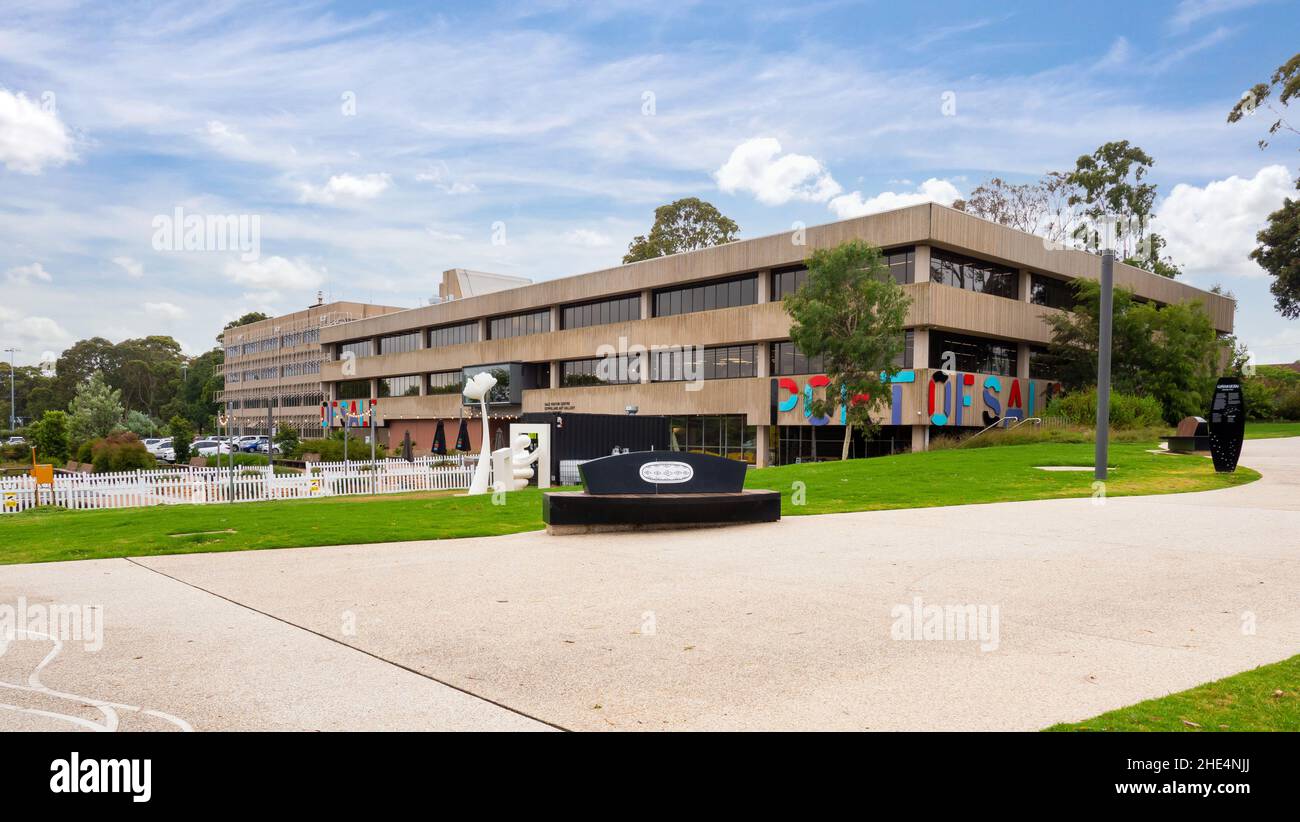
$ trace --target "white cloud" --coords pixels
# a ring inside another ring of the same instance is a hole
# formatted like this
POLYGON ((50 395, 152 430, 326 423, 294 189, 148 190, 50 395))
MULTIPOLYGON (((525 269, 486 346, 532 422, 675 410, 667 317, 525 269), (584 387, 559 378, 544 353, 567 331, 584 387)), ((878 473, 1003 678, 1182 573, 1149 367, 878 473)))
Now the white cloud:
POLYGON ((569 231, 564 234, 564 240, 571 244, 591 248, 600 248, 610 246, 613 242, 611 238, 604 234, 590 229, 580 228, 569 231))
POLYGON ((735 147, 729 158, 713 175, 720 189, 726 193, 751 192, 759 202, 768 205, 780 205, 793 200, 824 202, 843 190, 820 162, 811 156, 796 154, 782 154, 779 140, 768 137, 748 139, 735 147))
POLYGON ((4 275, 7 282, 14 285, 30 286, 37 282, 51 282, 53 277, 46 271, 40 263, 34 263, 29 265, 19 266, 8 269, 4 275))
POLYGON ((1237 10, 1257 5, 1262 0, 1181 0, 1169 22, 1170 27, 1176 31, 1184 31, 1194 23, 1204 18, 1237 10))
POLYGON ((0 314, 0 334, 6 340, 19 342, 23 348, 57 349, 61 350, 72 341, 72 336, 54 320, 43 316, 27 316, 19 317, 15 312, 7 311, 0 314))
POLYGON ((829 202, 829 208, 842 220, 928 202, 935 202, 946 205, 961 197, 961 193, 949 180, 930 178, 920 184, 914 192, 883 192, 867 199, 858 190, 836 197, 829 202))
POLYGON ((1256 245, 1255 236, 1270 213, 1280 207, 1284 198, 1296 193, 1288 168, 1280 164, 1261 168, 1254 177, 1247 179, 1234 176, 1199 187, 1183 184, 1176 185, 1158 206, 1151 227, 1168 241, 1168 254, 1191 275, 1262 277, 1266 274, 1248 255, 1256 245))
POLYGON ((290 260, 279 256, 273 256, 252 262, 233 262, 227 265, 225 271, 226 275, 236 283, 257 291, 273 291, 279 289, 315 289, 324 282, 324 271, 316 269, 309 263, 301 259, 290 260))
POLYGON ((212 120, 207 122, 205 129, 208 136, 215 144, 248 144, 247 137, 232 127, 218 120, 212 120))
POLYGON ((331 176, 325 186, 315 186, 307 183, 300 186, 300 198, 301 202, 330 204, 343 200, 363 200, 374 199, 384 192, 391 184, 391 176, 385 172, 360 176, 345 174, 331 176))
POLYGON ((47 166, 60 166, 75 158, 72 139, 53 107, 47 107, 28 99, 22 92, 16 95, 0 87, 0 163, 10 170, 31 175, 39 174, 47 166))
POLYGON ((142 305, 148 314, 166 320, 179 320, 187 317, 187 312, 181 307, 169 302, 161 301, 159 302, 146 302, 142 305))
POLYGON ((141 263, 130 257, 126 256, 119 256, 112 259, 112 262, 119 266, 131 279, 140 279, 143 275, 143 267, 141 263))

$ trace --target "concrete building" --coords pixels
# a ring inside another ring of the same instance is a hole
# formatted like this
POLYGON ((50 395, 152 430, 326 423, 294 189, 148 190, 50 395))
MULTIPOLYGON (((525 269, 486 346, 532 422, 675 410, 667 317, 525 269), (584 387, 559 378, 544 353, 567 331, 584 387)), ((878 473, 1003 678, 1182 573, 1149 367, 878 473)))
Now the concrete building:
POLYGON ((216 399, 224 403, 234 431, 242 433, 267 433, 269 409, 277 427, 282 421, 298 429, 301 436, 321 436, 320 405, 325 396, 320 374, 322 364, 327 358, 319 340, 322 330, 343 324, 404 310, 400 308, 351 302, 324 303, 318 296, 318 303, 304 310, 225 330, 220 339, 225 351, 223 370, 225 388, 216 399))
MULTIPOLYGON (((859 238, 883 248, 891 271, 911 297, 901 372, 887 389, 892 399, 875 440, 854 439, 855 456, 925 449, 931 437, 996 421, 1038 416, 1059 389, 1044 355, 1050 335, 1046 318, 1071 305, 1070 280, 1100 277, 1100 257, 1080 251, 1048 249, 1039 238, 940 205, 927 204, 533 284, 513 284, 492 293, 466 293, 454 271, 444 275, 444 292, 455 300, 321 327, 320 340, 328 355, 321 369, 327 424, 339 425, 338 403, 354 408, 375 400, 381 442, 411 434, 419 452, 428 452, 437 421, 452 426, 475 415, 458 392, 466 375, 490 368, 504 381, 490 413, 494 444, 503 425, 522 416, 564 427, 582 417, 662 417, 665 434, 650 434, 649 444, 718 453, 760 466, 839 455, 843 432, 839 418, 813 419, 805 404, 823 381, 818 363, 802 356, 789 342, 790 321, 780 301, 807 277, 802 262, 811 251, 859 238), (608 369, 628 347, 645 346, 649 367, 608 369)), ((1220 333, 1233 331, 1233 300, 1118 263, 1114 282, 1157 304, 1200 301, 1220 333)), ((478 420, 472 420, 470 441, 478 448, 478 420)))

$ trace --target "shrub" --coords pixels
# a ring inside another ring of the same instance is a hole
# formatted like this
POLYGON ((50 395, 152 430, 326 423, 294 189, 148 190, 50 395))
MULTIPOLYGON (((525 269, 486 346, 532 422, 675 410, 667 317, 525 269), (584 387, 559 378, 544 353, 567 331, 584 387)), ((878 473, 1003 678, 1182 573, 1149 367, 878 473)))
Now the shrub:
MULTIPOLYGON (((336 432, 327 438, 303 441, 300 445, 301 452, 311 452, 320 454, 321 461, 327 462, 340 461, 344 460, 344 444, 341 432, 336 432)), ((370 445, 359 437, 350 436, 348 440, 348 459, 361 461, 370 459, 370 445)), ((376 458, 381 459, 387 456, 387 449, 382 446, 376 446, 376 458)))
POLYGON ((78 446, 75 452, 77 461, 81 463, 91 463, 93 459, 93 448, 95 441, 85 441, 78 446))
POLYGON ((1300 387, 1295 387, 1286 390, 1279 395, 1275 407, 1275 413, 1277 417, 1286 420, 1300 420, 1300 387))
POLYGON ((95 442, 92 447, 92 461, 96 473, 142 470, 156 467, 156 460, 133 433, 125 432, 111 435, 95 442))
MULTIPOLYGON (((1163 410, 1161 404, 1153 397, 1135 396, 1112 391, 1110 401, 1110 427, 1116 429, 1144 428, 1158 426, 1163 423, 1163 410)), ((1095 388, 1085 391, 1076 391, 1053 399, 1044 415, 1050 417, 1062 417, 1075 425, 1095 427, 1097 397, 1095 388)))
POLYGON ((172 439, 172 444, 175 454, 175 461, 177 465, 183 465, 188 463, 191 457, 190 448, 195 436, 193 424, 186 418, 178 415, 172 417, 169 423, 168 430, 169 435, 172 439))
POLYGON ((49 410, 45 411, 41 419, 31 427, 32 444, 36 447, 38 459, 54 463, 62 463, 67 461, 69 453, 68 440, 68 424, 66 412, 49 410))

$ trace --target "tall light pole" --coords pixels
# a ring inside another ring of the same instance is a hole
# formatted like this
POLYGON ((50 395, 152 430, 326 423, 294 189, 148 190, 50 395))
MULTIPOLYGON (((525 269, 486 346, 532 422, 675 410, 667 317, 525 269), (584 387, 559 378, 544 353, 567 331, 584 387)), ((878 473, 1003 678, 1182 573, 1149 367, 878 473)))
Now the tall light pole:
POLYGON ((1108 454, 1109 412, 1111 379, 1112 327, 1113 315, 1113 272, 1115 253, 1113 246, 1112 233, 1108 224, 1103 232, 1102 262, 1100 284, 1097 389, 1097 403, 1094 474, 1095 480, 1102 481, 1107 479, 1108 454))
POLYGON ((16 420, 15 387, 15 354, 22 350, 11 347, 4 350, 10 354, 11 363, 10 372, 10 404, 9 427, 11 431, 15 428, 16 420))

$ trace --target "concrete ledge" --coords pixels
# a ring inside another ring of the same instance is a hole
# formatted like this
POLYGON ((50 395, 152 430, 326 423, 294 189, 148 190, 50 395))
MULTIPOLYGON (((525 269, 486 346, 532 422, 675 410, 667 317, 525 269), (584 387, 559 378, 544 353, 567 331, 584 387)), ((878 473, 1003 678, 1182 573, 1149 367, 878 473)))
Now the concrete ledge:
POLYGON ((543 496, 543 518, 548 527, 548 533, 592 533, 592 529, 666 529, 688 527, 713 527, 725 525, 776 521, 780 519, 780 492, 761 490, 746 490, 732 493, 637 494, 590 494, 583 492, 552 492, 543 496), (573 531, 560 529, 578 528, 573 531))

